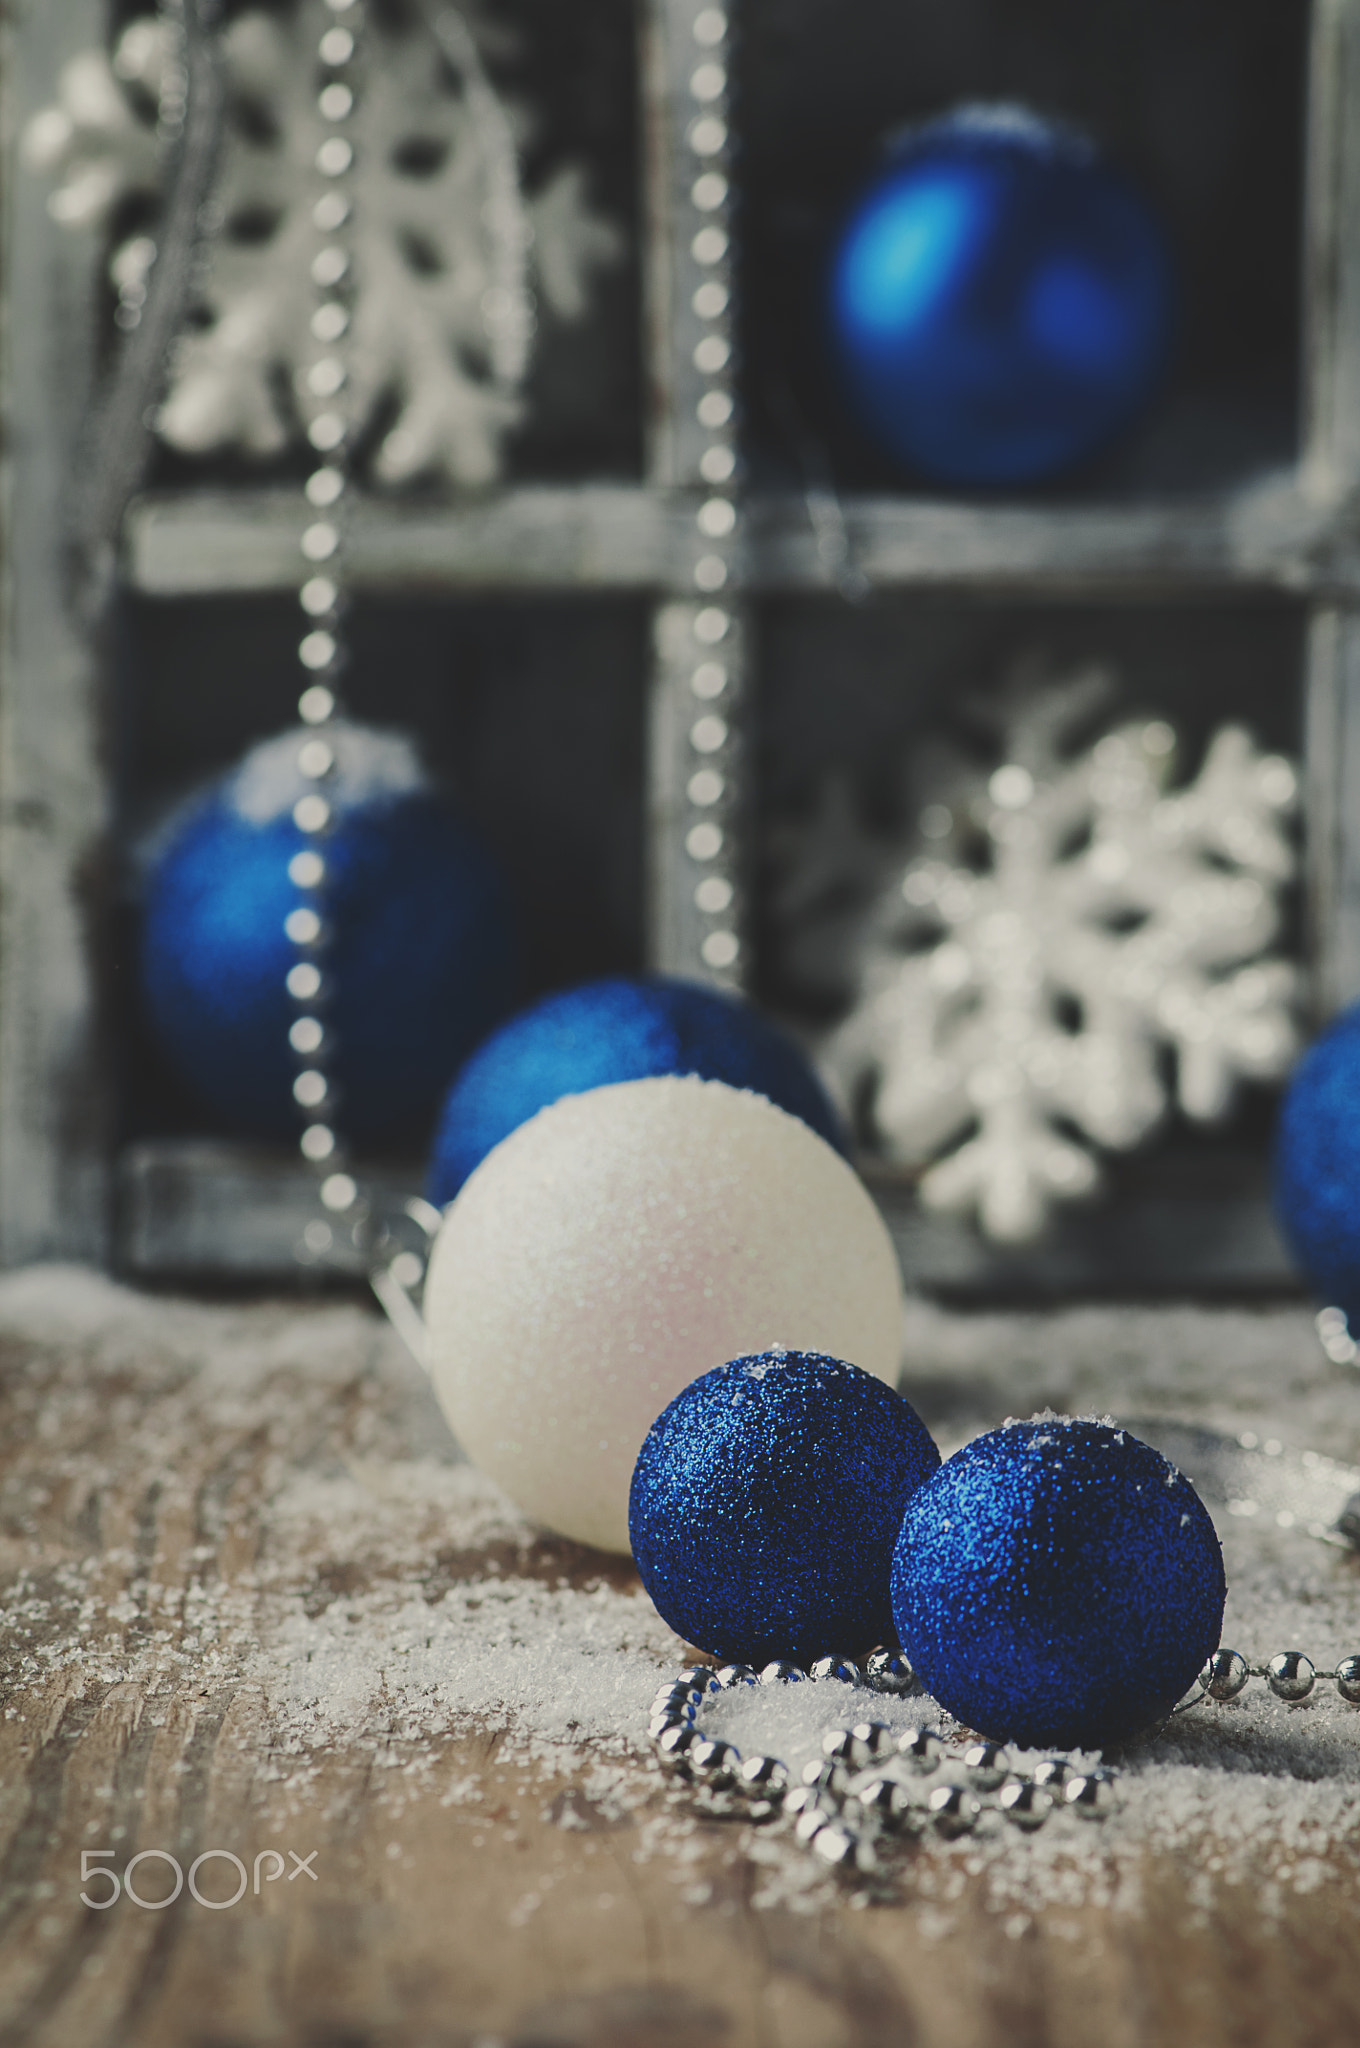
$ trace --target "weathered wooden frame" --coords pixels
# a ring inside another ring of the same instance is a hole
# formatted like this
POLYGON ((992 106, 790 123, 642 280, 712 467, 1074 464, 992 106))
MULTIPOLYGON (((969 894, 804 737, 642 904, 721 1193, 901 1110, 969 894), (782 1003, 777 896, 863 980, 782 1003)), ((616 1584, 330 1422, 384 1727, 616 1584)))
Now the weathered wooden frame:
MULTIPOLYGON (((0 675, 0 1265, 52 1257, 119 1260, 142 1272, 263 1271, 286 1266, 295 1230, 282 1219, 309 1198, 303 1178, 284 1162, 216 1145, 143 1145, 115 1160, 98 1019, 99 884, 107 822, 98 662, 73 621, 62 583, 61 487, 91 373, 99 249, 49 221, 42 187, 14 163, 22 115, 47 98, 62 62, 104 32, 101 0, 9 11, 4 30, 4 280, 3 671, 0 675)), ((903 497, 849 497, 843 511, 855 562, 872 587, 1158 600, 1199 593, 1287 592, 1306 605, 1307 943, 1319 1018, 1360 995, 1360 812, 1346 794, 1360 789, 1360 0, 1314 0, 1307 178, 1304 441, 1297 466, 1219 495, 1175 502, 973 506, 903 497)), ((704 495, 696 401, 691 126, 696 0, 642 0, 650 413, 647 475, 638 487, 514 488, 474 507, 363 506, 354 524, 349 561, 357 587, 415 594, 566 589, 649 593, 656 603, 648 844, 652 962, 669 971, 739 982, 742 963, 715 975, 701 951, 710 922, 694 901, 702 869, 687 852, 692 768, 696 516, 704 495)), ((147 494, 127 519, 124 572, 134 590, 168 597, 288 588, 303 514, 288 493, 147 494)), ((746 495, 727 589, 725 819, 739 799, 742 676, 752 643, 751 603, 769 593, 834 588, 801 498, 746 495)), ((1216 1254, 1175 1266, 1184 1233, 1143 1218, 1169 1284, 1244 1284, 1285 1271, 1258 1197, 1215 1209, 1216 1254)), ((900 1224, 916 1266, 966 1285, 986 1278, 985 1259, 943 1228, 905 1214, 900 1224)), ((1087 1256, 1056 1252, 1031 1267, 1069 1285, 1087 1256)), ((736 834, 727 829, 723 860, 737 885, 736 834)))

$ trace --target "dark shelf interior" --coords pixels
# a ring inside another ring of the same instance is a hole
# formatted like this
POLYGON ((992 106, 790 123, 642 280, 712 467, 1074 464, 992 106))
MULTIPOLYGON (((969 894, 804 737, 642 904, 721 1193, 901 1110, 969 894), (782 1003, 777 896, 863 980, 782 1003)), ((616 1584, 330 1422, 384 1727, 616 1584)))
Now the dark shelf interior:
POLYGON ((1177 780, 1193 778, 1210 735, 1224 723, 1244 724, 1261 746, 1298 757, 1302 746, 1303 608, 1275 597, 1167 605, 1047 604, 921 596, 880 596, 857 608, 820 596, 772 601, 762 608, 753 716, 754 762, 752 837, 756 915, 756 993, 772 1008, 811 1019, 827 1009, 779 970, 777 937, 764 904, 770 860, 781 829, 806 816, 825 777, 842 771, 849 777, 866 827, 892 837, 909 830, 943 747, 983 763, 997 759, 987 711, 1021 659, 1062 677, 1091 662, 1110 668, 1118 690, 1108 707, 1093 713, 1087 738, 1138 715, 1166 718, 1183 738, 1177 780))
MULTIPOLYGON (((585 476, 636 480, 642 475, 644 391, 640 253, 641 245, 638 10, 633 0, 573 0, 569 10, 553 0, 497 0, 480 50, 488 73, 516 124, 526 198, 532 202, 566 166, 580 169, 586 203, 621 232, 622 260, 592 270, 585 316, 565 321, 538 295, 538 338, 524 395, 523 419, 506 441, 506 482, 561 481, 585 476)), ((261 460, 218 454, 199 461, 158 446, 147 482, 157 487, 301 481, 311 462, 300 431, 278 459, 261 460)), ((249 12, 291 13, 293 0, 226 0, 224 19, 249 12)), ((413 0, 376 0, 369 15, 410 24, 413 0)), ((123 213, 114 237, 153 224, 151 210, 139 201, 123 213)), ((357 468, 393 420, 390 406, 375 420, 357 456, 357 468)), ((146 0, 121 0, 115 11, 115 34, 127 20, 148 14, 146 0)), ((429 479, 400 494, 440 500, 449 489, 443 479, 429 479)), ((420 166, 422 137, 412 130, 410 160, 420 166)), ((103 332, 115 337, 110 295, 103 332)), ((227 123, 242 118, 228 105, 227 123)))
MULTIPOLYGON (((854 609, 827 599, 795 598, 764 607, 754 713, 756 767, 753 828, 755 994, 768 1008, 807 1030, 825 1029, 845 1013, 851 992, 830 973, 811 974, 806 953, 792 954, 772 906, 782 841, 808 815, 827 776, 844 775, 865 829, 905 848, 942 756, 993 766, 1001 760, 987 716, 1018 659, 1029 657, 1057 678, 1098 661, 1117 678, 1117 694, 1070 737, 1073 751, 1113 726, 1145 715, 1166 719, 1183 739, 1175 782, 1193 779, 1210 736, 1225 723, 1245 725, 1262 747, 1298 758, 1302 743, 1303 609, 1282 600, 1127 606, 956 602, 920 597, 882 599, 854 609)), ((1184 1194, 1188 1174, 1203 1207, 1234 1191, 1244 1156, 1262 1185, 1274 1118, 1274 1090, 1244 1088, 1229 1129, 1204 1128, 1173 1113, 1141 1152, 1109 1164, 1107 1210, 1184 1194)), ((1289 907, 1281 948, 1297 957, 1302 946, 1297 899, 1289 907)), ((1017 1274, 1024 1262, 1011 1257, 988 1276, 980 1266, 966 1284, 1017 1274)), ((886 1166, 880 1170, 899 1204, 909 1198, 907 1179, 886 1166)), ((1099 1243, 1100 1230, 1082 1224, 1077 1239, 1099 1243)), ((822 910, 849 902, 828 892, 822 910)))
POLYGON ((971 100, 1017 102, 1087 132, 1144 192, 1164 222, 1181 284, 1181 324, 1168 377, 1145 413, 1105 455, 1038 493, 1049 497, 1213 490, 1292 459, 1297 447, 1298 329, 1308 7, 1271 0, 1112 0, 956 0, 749 0, 743 12, 740 194, 747 443, 752 478, 761 484, 796 482, 810 459, 846 490, 921 490, 923 481, 886 462, 852 418, 837 389, 823 334, 823 278, 840 224, 896 132, 971 100))
MULTIPOLYGON (((491 846, 508 876, 522 936, 525 1000, 558 985, 642 966, 645 610, 637 603, 560 599, 510 603, 357 603, 352 614, 352 662, 345 694, 352 717, 413 734, 428 766, 491 846)), ((129 602, 122 621, 117 704, 112 716, 120 822, 118 890, 105 981, 120 1054, 120 1136, 213 1135, 221 1128, 179 1089, 145 1032, 138 1008, 136 950, 139 848, 173 806, 256 743, 293 723, 297 606, 285 599, 129 602)))

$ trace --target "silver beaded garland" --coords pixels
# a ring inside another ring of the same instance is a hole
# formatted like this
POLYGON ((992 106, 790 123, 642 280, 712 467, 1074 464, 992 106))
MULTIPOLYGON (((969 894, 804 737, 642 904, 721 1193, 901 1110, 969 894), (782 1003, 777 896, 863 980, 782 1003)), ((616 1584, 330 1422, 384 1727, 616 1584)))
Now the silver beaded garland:
POLYGON ((1360 1652, 1346 1656, 1331 1670, 1319 1670, 1303 1652, 1292 1648, 1275 1654, 1263 1664, 1251 1665, 1241 1653, 1224 1645, 1209 1658, 1200 1673, 1194 1691, 1176 1711, 1185 1711, 1207 1699, 1222 1706, 1238 1699, 1252 1678, 1263 1679, 1275 1697, 1293 1705, 1309 1699, 1319 1681, 1334 1683, 1339 1697, 1349 1705, 1360 1705, 1360 1652))
POLYGON ((1266 1678, 1272 1692, 1278 1697, 1287 1701, 1296 1702, 1305 1698, 1311 1693, 1316 1681, 1315 1666, 1302 1652, 1286 1650, 1271 1657, 1266 1666, 1266 1678))
POLYGON ((1085 1818, 1102 1818, 1112 1805, 1114 1773, 1103 1767, 1093 1770, 1062 1757, 1044 1759, 1030 1771, 1021 1770, 1003 1744, 974 1740, 952 1749, 934 1728, 921 1724, 899 1732, 870 1719, 830 1729, 823 1737, 821 1757, 807 1762, 796 1783, 785 1761, 763 1753, 743 1757, 732 1743, 705 1736, 698 1723, 703 1707, 714 1695, 755 1684, 773 1686, 803 1682, 867 1687, 891 1698, 920 1690, 905 1659, 891 1651, 877 1651, 863 1664, 830 1655, 807 1669, 788 1661, 773 1662, 758 1673, 743 1665, 689 1666, 659 1690, 652 1704, 648 1730, 663 1767, 689 1785, 709 1811, 789 1826, 795 1839, 834 1868, 869 1876, 882 1869, 882 1853, 890 1837, 933 1833, 951 1839, 971 1831, 989 1811, 1003 1816, 1022 1831, 1033 1831, 1061 1808, 1085 1818))
POLYGON ((300 1263, 324 1261, 334 1242, 334 1221, 357 1209, 358 1184, 347 1170, 335 1122, 334 1039, 326 1014, 325 956, 329 937, 326 846, 334 818, 328 788, 336 769, 333 725, 339 713, 338 684, 345 664, 343 570, 354 421, 345 407, 350 380, 346 343, 351 321, 355 148, 350 131, 358 100, 358 60, 364 22, 362 0, 325 0, 330 17, 317 42, 318 110, 327 129, 315 156, 317 190, 311 218, 318 235, 309 270, 317 295, 310 325, 316 352, 299 380, 297 393, 309 445, 321 459, 304 483, 306 519, 299 541, 303 567, 298 600, 306 622, 296 651, 305 679, 297 712, 308 733, 298 748, 297 766, 308 787, 294 807, 293 820, 310 843, 291 860, 289 873, 301 899, 284 926, 297 952, 286 983, 296 1011, 288 1036, 298 1066, 292 1091, 302 1121, 299 1152, 318 1177, 321 1214, 309 1220, 295 1249, 300 1263))
POLYGON ((1360 1349, 1350 1331, 1346 1312, 1338 1306, 1328 1306, 1321 1309, 1315 1317, 1315 1327, 1324 1352, 1330 1361, 1336 1364, 1353 1366, 1360 1362, 1360 1349))
POLYGON ((700 4, 688 21, 686 116, 678 142, 684 168, 675 200, 682 212, 674 328, 680 353, 675 372, 680 403, 693 414, 679 436, 686 450, 680 482, 701 488, 683 572, 691 588, 657 613, 657 649, 661 670, 675 679, 675 711, 687 744, 688 762, 675 795, 689 909, 679 956, 694 951, 694 968, 719 985, 739 986, 742 968, 739 895, 733 831, 740 767, 739 709, 746 631, 742 610, 731 594, 740 581, 739 457, 736 442, 729 114, 731 25, 725 8, 700 4))
MULTIPOLYGON (((745 1665, 689 1666, 659 1690, 652 1704, 648 1730, 663 1766, 692 1786, 711 1811, 790 1826, 795 1839, 835 1867, 866 1876, 880 1870, 887 1838, 932 1832, 949 1840, 970 1832, 992 1811, 1024 1832, 1035 1831, 1060 1810, 1081 1819, 1102 1820, 1114 1806, 1117 1772, 1058 1754, 1021 1770, 1005 1745, 977 1738, 949 1748, 940 1732, 922 1723, 899 1732, 868 1719, 829 1729, 822 1738, 822 1756, 806 1763, 796 1783, 785 1761, 762 1752, 744 1758, 732 1743, 705 1735, 698 1724, 703 1707, 714 1695, 752 1685, 773 1686, 803 1682, 865 1687, 893 1698, 921 1690, 904 1657, 879 1649, 863 1663, 829 1654, 807 1669, 788 1661, 772 1662, 758 1673, 745 1665)), ((1360 1651, 1321 1672, 1301 1650, 1282 1651, 1259 1666, 1225 1645, 1211 1655, 1178 1713, 1210 1701, 1223 1706, 1237 1700, 1252 1678, 1264 1679, 1275 1696, 1292 1705, 1310 1698, 1319 1680, 1332 1682, 1344 1702, 1360 1708, 1360 1651)))
POLYGON ((1205 1694, 1215 1702, 1225 1703, 1237 1697, 1246 1686, 1250 1673, 1246 1660, 1236 1651, 1220 1647, 1208 1660, 1201 1673, 1200 1684, 1205 1694))

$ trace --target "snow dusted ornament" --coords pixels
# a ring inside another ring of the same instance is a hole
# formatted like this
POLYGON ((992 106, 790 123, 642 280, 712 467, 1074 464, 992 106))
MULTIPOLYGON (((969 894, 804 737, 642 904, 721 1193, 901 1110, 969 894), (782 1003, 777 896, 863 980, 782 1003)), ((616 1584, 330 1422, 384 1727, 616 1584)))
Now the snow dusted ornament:
POLYGON ((839 860, 843 881, 861 886, 863 909, 804 930, 803 951, 857 962, 853 1007, 820 1048, 824 1066, 852 1104, 866 1103, 871 1136, 887 1159, 922 1171, 920 1197, 933 1210, 975 1214, 990 1238, 1019 1244, 1040 1234, 1055 1203, 1091 1195, 1100 1184, 1096 1152, 1128 1150, 1147 1136, 1170 1108, 1165 1052, 1174 1054, 1176 1103, 1188 1117, 1207 1124, 1228 1113, 1239 1081, 1280 1078, 1298 1049, 1292 1014, 1299 970, 1270 951, 1280 935, 1283 897, 1298 864, 1286 823, 1297 802, 1297 774, 1282 756, 1261 754, 1245 730, 1227 725, 1213 736, 1196 779, 1176 787, 1177 734, 1160 718, 1119 725, 1074 757, 1062 742, 1112 691, 1104 672, 1090 672, 1011 696, 1001 718, 1001 765, 963 772, 920 809, 918 850, 905 866, 864 834, 834 786, 806 834, 807 866, 795 862, 780 895, 785 916, 827 896, 839 860))
MULTIPOLYGON (((277 455, 298 435, 318 285, 315 273, 315 177, 325 149, 350 148, 360 197, 351 247, 353 307, 348 347, 351 417, 359 428, 395 408, 371 463, 376 480, 392 486, 435 472, 464 487, 491 484, 502 474, 504 436, 522 417, 539 301, 564 322, 585 314, 591 270, 619 259, 620 231, 588 209, 581 166, 565 165, 533 196, 522 191, 517 143, 526 119, 490 85, 478 49, 494 37, 468 10, 414 3, 369 23, 364 36, 364 76, 347 136, 338 138, 317 93, 316 50, 338 15, 324 0, 301 0, 290 12, 242 12, 222 32, 228 111, 192 325, 179 342, 156 428, 167 445, 193 456, 234 449, 259 458, 277 455)), ((124 29, 111 55, 88 49, 62 72, 57 103, 36 115, 25 136, 28 161, 62 176, 49 209, 66 226, 113 225, 156 204, 165 166, 156 131, 162 96, 178 76, 173 24, 141 16, 124 29)), ((135 324, 157 244, 143 222, 116 242, 109 264, 123 326, 135 324)))

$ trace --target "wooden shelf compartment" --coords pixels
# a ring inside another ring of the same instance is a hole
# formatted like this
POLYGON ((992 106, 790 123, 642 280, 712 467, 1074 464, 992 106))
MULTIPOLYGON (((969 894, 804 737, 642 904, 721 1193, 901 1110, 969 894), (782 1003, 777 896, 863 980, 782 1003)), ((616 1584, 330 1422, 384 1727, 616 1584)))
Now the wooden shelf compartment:
MULTIPOLYGON (((1292 470, 1215 499, 985 505, 895 497, 850 497, 839 508, 848 560, 872 588, 1001 586, 1048 592, 1183 591, 1265 585, 1307 594, 1360 594, 1360 532, 1333 501, 1307 494, 1292 470)), ((392 593, 692 590, 696 492, 597 483, 573 488, 523 487, 454 505, 427 506, 364 501, 354 515, 348 541, 348 569, 355 587, 392 593)), ((133 506, 125 534, 130 584, 142 594, 165 598, 290 590, 297 582, 303 512, 294 491, 147 494, 133 506)), ((745 502, 747 542, 737 573, 741 587, 758 593, 836 588, 826 540, 828 507, 791 494, 753 496, 745 502)))
MULTIPOLYGON (((1297 1279, 1272 1219, 1260 1161, 1245 1156, 1224 1167, 1145 1175, 1101 1204, 1063 1212, 1044 1244, 1011 1253, 988 1244, 964 1221, 930 1214, 920 1207, 909 1181, 868 1165, 865 1177, 897 1246, 908 1285, 929 1293, 999 1300, 1110 1294, 1274 1296, 1297 1289, 1297 1279)), ((218 1140, 160 1139, 126 1146, 118 1162, 119 1266, 135 1278, 183 1282, 208 1274, 257 1283, 295 1278, 300 1270, 293 1248, 318 1214, 315 1178, 288 1152, 218 1140)), ((395 1212, 420 1189, 423 1173, 416 1161, 387 1163, 361 1177, 376 1206, 395 1212)), ((311 1271, 358 1282, 365 1272, 361 1253, 338 1227, 334 1247, 311 1271)))

